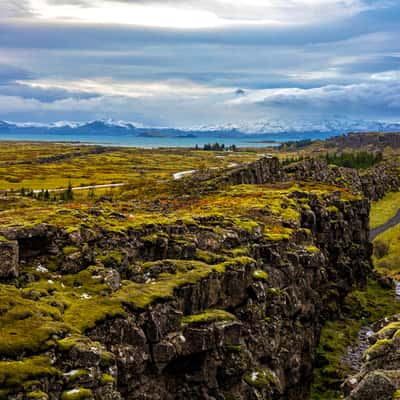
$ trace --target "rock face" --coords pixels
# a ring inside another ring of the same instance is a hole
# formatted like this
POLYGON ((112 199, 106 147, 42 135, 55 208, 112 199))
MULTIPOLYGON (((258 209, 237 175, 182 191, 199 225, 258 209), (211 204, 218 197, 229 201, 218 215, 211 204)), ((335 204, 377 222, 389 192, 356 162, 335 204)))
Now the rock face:
POLYGON ((327 165, 325 160, 309 159, 286 167, 284 168, 288 180, 291 179, 318 182, 350 188, 355 193, 361 193, 367 198, 373 201, 379 200, 387 193, 391 191, 398 191, 400 188, 400 168, 397 163, 389 162, 382 163, 361 173, 354 169, 327 165))
POLYGON ((400 315, 391 317, 390 322, 386 319, 375 325, 376 333, 370 338, 371 346, 364 354, 364 363, 360 371, 357 375, 351 377, 344 383, 343 388, 348 400, 390 400, 399 398, 400 380, 400 315))
POLYGON ((396 133, 367 133, 357 134, 353 133, 345 135, 338 136, 327 140, 325 145, 329 146, 332 142, 336 146, 342 149, 349 148, 358 149, 362 147, 371 146, 375 148, 377 147, 382 149, 386 147, 399 148, 400 146, 400 133, 398 132, 396 133))
MULTIPOLYGON (((296 187, 283 193, 280 186, 265 203, 259 203, 265 187, 231 190, 234 204, 245 204, 251 194, 254 198, 245 213, 255 220, 236 217, 232 208, 229 215, 200 216, 190 222, 151 223, 139 228, 120 229, 83 224, 75 230, 43 225, 37 228, 3 228, 2 234, 17 241, 23 262, 20 266, 22 290, 1 286, 0 296, 5 303, 5 325, 12 318, 18 318, 3 333, 12 342, 3 348, 0 364, 0 395, 8 399, 30 398, 35 392, 50 400, 87 399, 166 400, 181 399, 244 399, 297 400, 306 398, 311 380, 315 353, 323 320, 333 312, 328 303, 339 302, 355 283, 362 284, 370 272, 371 245, 368 240, 369 202, 334 189, 313 191, 296 187), (13 331, 20 325, 25 326, 30 317, 34 322, 29 341, 25 342, 23 333, 13 331), (28 314, 15 309, 15 303, 32 308, 28 314), (18 368, 18 375, 11 374, 12 368, 18 368), (12 302, 4 293, 14 296, 12 302), (39 324, 47 324, 44 332, 39 324)), ((270 173, 260 165, 247 174, 241 173, 230 179, 263 181, 270 173)), ((11 254, 6 246, 1 248, 5 264, 17 268, 16 243, 11 254)), ((206 211, 212 202, 221 203, 212 197, 202 200, 206 211)), ((121 223, 123 215, 113 216, 121 223)))
POLYGON ((236 184, 260 184, 284 181, 287 179, 285 172, 277 157, 264 157, 257 161, 248 165, 239 167, 232 170, 227 173, 220 179, 221 183, 236 184))
POLYGON ((16 241, 0 240, 0 280, 9 280, 18 277, 19 267, 18 261, 19 257, 18 243, 16 241))

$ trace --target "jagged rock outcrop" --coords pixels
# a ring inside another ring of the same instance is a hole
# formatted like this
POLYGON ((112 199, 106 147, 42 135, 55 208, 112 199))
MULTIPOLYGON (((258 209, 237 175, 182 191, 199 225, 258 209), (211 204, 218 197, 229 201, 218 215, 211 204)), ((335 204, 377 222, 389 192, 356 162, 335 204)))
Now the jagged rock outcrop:
POLYGON ((250 164, 232 169, 223 175, 218 181, 222 184, 259 184, 279 182, 287 180, 286 174, 278 158, 270 156, 272 157, 264 157, 250 164))
POLYGON ((370 337, 371 346, 364 354, 364 363, 359 373, 347 379, 343 386, 343 388, 348 400, 389 400, 398 399, 400 392, 400 314, 390 318, 390 320, 386 319, 376 324, 375 329, 375 334, 370 337))
POLYGON ((0 281, 14 278, 18 277, 19 270, 18 263, 19 254, 18 245, 17 241, 11 241, 0 237, 0 281))
POLYGON ((398 191, 400 188, 400 168, 397 162, 384 162, 365 171, 361 172, 351 168, 347 168, 328 165, 325 160, 311 159, 306 159, 304 161, 286 166, 284 169, 287 175, 288 179, 292 179, 319 182, 348 188, 354 193, 361 193, 367 198, 373 201, 379 200, 387 193, 391 191, 398 191))
POLYGON ((203 198, 191 207, 202 207, 200 215, 191 219, 169 216, 168 222, 156 222, 155 217, 148 217, 148 223, 140 223, 114 211, 101 219, 102 210, 89 210, 78 215, 79 225, 67 228, 46 223, 33 227, 5 227, 0 231, 7 239, 17 241, 20 256, 18 286, 0 284, 0 298, 2 303, 1 326, 0 396, 6 399, 39 398, 54 400, 85 399, 171 400, 176 399, 250 399, 297 400, 306 398, 312 377, 315 351, 323 321, 334 311, 328 304, 339 302, 355 283, 362 284, 370 272, 371 245, 368 240, 368 201, 334 189, 316 186, 304 187, 279 184, 275 187, 254 186, 225 189, 223 193, 203 198), (223 211, 210 211, 210 207, 224 207, 223 211), (29 336, 25 335, 24 327, 29 327, 29 336))
POLYGON ((337 136, 329 139, 325 141, 325 146, 329 147, 332 144, 340 149, 350 148, 357 149, 364 147, 370 146, 374 148, 379 148, 384 149, 385 147, 398 148, 400 147, 400 132, 396 132, 392 133, 363 133, 359 134, 355 133, 351 133, 346 135, 337 136))

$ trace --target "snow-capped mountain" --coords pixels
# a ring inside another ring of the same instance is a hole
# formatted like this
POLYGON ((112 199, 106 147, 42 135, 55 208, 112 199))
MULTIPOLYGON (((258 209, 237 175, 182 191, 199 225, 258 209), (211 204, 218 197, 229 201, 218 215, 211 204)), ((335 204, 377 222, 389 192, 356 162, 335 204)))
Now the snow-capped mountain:
POLYGON ((212 132, 235 131, 245 134, 257 134, 309 132, 338 133, 359 132, 369 132, 374 131, 378 132, 396 131, 400 131, 400 123, 377 121, 341 119, 302 120, 297 119, 292 121, 288 120, 264 120, 249 122, 245 121, 238 123, 232 123, 217 125, 205 125, 187 128, 187 130, 212 132))
MULTIPOLYGON (((98 129, 119 128, 130 129, 134 129, 138 126, 141 127, 142 125, 124 121, 116 121, 112 119, 104 119, 100 120, 97 120, 85 122, 65 121, 59 121, 48 123, 26 122, 3 122, 10 126, 14 126, 20 128, 36 128, 55 129, 60 128, 83 129, 87 128, 98 129)), ((1 120, 0 122, 0 128, 1 126, 1 120)))
POLYGON ((150 137, 160 135, 167 137, 201 136, 230 137, 239 137, 253 135, 282 135, 282 140, 285 140, 285 134, 297 134, 312 133, 316 138, 320 132, 324 137, 328 134, 337 135, 352 132, 377 132, 400 131, 400 123, 379 121, 354 120, 341 118, 333 118, 331 119, 310 119, 282 120, 274 119, 215 125, 206 125, 176 128, 166 127, 148 127, 134 122, 124 121, 116 121, 111 119, 97 120, 86 122, 60 121, 51 123, 15 122, 0 121, 0 131, 32 133, 39 133, 45 131, 49 133, 67 134, 72 133, 77 134, 81 133, 100 134, 104 132, 111 134, 125 134, 150 137))

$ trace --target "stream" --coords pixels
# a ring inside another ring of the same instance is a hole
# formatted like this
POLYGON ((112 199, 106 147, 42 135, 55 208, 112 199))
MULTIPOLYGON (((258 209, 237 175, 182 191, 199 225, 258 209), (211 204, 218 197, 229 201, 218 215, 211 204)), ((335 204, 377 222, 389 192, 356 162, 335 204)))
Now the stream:
MULTIPOLYGON (((346 353, 342 359, 343 363, 351 367, 352 371, 358 372, 362 365, 362 358, 364 353, 370 345, 369 338, 371 336, 375 333, 374 332, 371 325, 364 325, 360 330, 358 336, 357 343, 353 346, 349 346, 346 353)), ((395 285, 395 298, 400 301, 400 281, 394 281, 395 285)))

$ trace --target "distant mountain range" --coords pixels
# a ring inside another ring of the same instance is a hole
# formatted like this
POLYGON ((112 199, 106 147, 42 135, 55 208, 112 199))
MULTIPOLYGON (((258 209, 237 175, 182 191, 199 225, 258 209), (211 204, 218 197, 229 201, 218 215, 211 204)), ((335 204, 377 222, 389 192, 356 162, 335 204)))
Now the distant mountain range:
POLYGON ((387 132, 400 131, 400 123, 393 123, 378 121, 373 121, 342 119, 308 120, 295 120, 291 121, 275 120, 265 120, 253 122, 245 122, 236 124, 206 125, 183 128, 153 127, 148 127, 135 123, 123 121, 116 121, 111 120, 97 120, 83 123, 79 122, 61 121, 47 124, 27 122, 23 123, 0 121, 0 132, 15 133, 16 135, 21 132, 31 134, 47 132, 67 135, 72 133, 77 134, 102 134, 102 132, 109 134, 123 134, 141 137, 200 137, 204 136, 231 137, 261 136, 272 134, 281 134, 284 141, 284 134, 309 133, 316 134, 320 133, 325 135, 328 133, 333 135, 351 132, 387 132))

